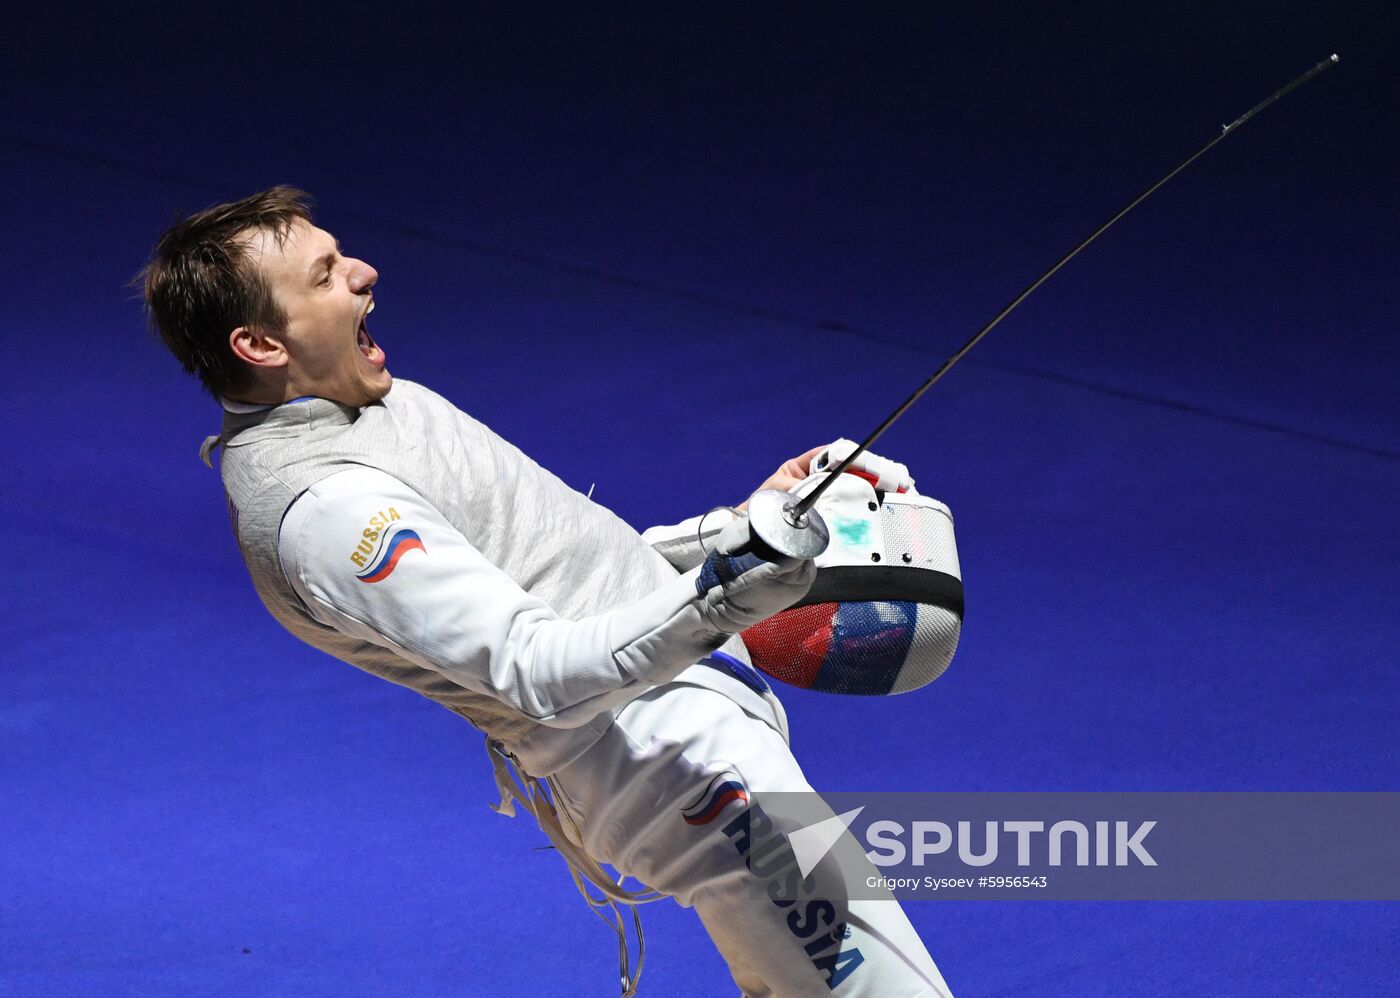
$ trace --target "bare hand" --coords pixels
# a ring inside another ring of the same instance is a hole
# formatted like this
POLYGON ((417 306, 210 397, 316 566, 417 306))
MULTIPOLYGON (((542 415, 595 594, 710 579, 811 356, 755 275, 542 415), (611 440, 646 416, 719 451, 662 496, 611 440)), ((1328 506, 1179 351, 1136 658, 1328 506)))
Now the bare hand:
MULTIPOLYGON (((787 491, 804 481, 809 476, 811 460, 829 445, 824 444, 813 448, 801 455, 785 462, 755 490, 776 489, 787 491)), ((736 508, 742 512, 747 508, 747 500, 736 508)))

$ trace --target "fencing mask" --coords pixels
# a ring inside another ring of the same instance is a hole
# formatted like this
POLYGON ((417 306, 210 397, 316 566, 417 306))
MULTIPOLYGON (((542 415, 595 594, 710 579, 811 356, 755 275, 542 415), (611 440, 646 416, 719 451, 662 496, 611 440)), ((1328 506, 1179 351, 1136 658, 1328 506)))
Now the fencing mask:
MULTIPOLYGON (((868 476, 846 473, 815 504, 830 529, 831 545, 816 560, 818 570, 814 586, 800 603, 741 633, 754 665, 769 676, 798 687, 847 695, 886 695, 906 692, 926 685, 942 674, 952 659, 959 637, 964 609, 962 584, 950 510, 938 501, 909 492, 877 491, 868 476)), ((793 491, 803 496, 828 476, 819 472, 793 491)))

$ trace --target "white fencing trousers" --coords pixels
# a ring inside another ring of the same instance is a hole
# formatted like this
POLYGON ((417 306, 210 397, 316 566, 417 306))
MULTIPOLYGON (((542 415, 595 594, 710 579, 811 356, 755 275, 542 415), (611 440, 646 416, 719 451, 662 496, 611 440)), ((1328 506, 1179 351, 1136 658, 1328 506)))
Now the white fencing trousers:
POLYGON ((558 799, 581 829, 585 850, 623 873, 695 909, 746 998, 804 998, 829 994, 844 998, 951 998, 950 990, 894 897, 877 900, 771 900, 759 875, 760 808, 750 808, 748 793, 811 791, 781 732, 776 714, 760 719, 720 693, 696 686, 673 684, 629 703, 600 741, 550 779, 558 799))

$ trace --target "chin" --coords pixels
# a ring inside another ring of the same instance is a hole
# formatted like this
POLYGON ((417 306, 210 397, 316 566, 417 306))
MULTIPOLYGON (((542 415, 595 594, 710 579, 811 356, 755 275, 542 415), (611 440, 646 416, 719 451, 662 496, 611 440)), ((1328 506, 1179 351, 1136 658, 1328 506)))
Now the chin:
POLYGON ((378 401, 385 397, 392 388, 393 380, 387 369, 384 369, 374 381, 365 385, 365 401, 360 405, 367 405, 378 401))
POLYGON ((386 368, 379 368, 372 371, 357 370, 341 376, 333 381, 328 380, 319 384, 297 384, 294 394, 311 395, 332 400, 349 407, 360 408, 374 404, 386 396, 392 388, 393 380, 386 368))

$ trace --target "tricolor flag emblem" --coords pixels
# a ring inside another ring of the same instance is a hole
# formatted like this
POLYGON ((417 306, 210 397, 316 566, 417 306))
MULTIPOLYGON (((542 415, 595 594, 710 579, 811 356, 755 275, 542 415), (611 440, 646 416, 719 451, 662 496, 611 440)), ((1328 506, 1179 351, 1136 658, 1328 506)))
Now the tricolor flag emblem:
POLYGON ((365 583, 376 583, 388 577, 394 570, 400 559, 407 553, 414 550, 423 551, 426 555, 426 549, 418 534, 410 529, 399 527, 386 534, 377 557, 372 560, 371 565, 362 572, 357 574, 356 578, 365 583))
POLYGON ((749 798, 746 788, 738 775, 731 771, 725 771, 715 776, 704 791, 696 801, 682 810, 684 820, 690 825, 702 825, 712 822, 731 801, 739 800, 747 804, 749 798))

